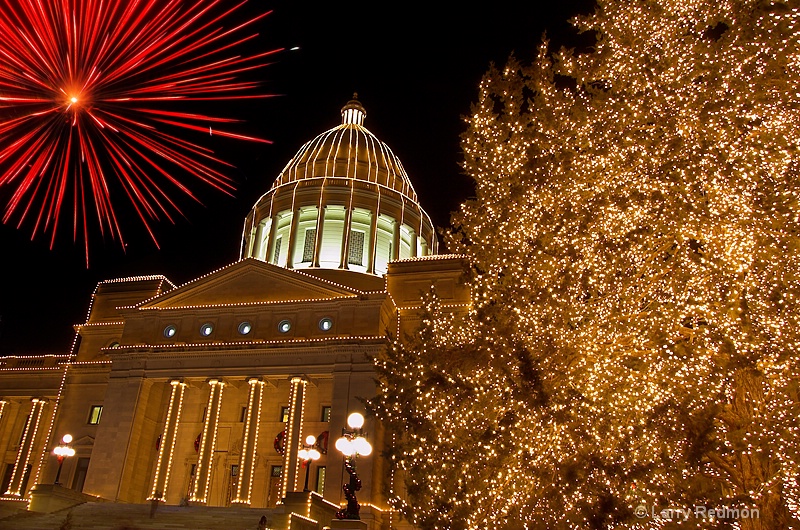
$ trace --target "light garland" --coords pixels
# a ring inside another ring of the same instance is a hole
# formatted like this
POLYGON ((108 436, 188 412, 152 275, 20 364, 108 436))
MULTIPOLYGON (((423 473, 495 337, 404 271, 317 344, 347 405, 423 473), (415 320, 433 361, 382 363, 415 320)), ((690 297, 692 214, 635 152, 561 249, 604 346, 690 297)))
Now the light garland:
POLYGON ((314 298, 283 300, 273 300, 246 302, 231 303, 211 304, 186 305, 176 306, 162 307, 156 306, 142 307, 138 308, 143 311, 165 311, 193 309, 219 308, 236 307, 242 307, 289 304, 293 304, 313 302, 331 302, 347 300, 359 299, 360 295, 355 294, 351 295, 345 295, 334 297, 314 298))
POLYGON ((250 341, 190 343, 172 344, 167 343, 161 344, 143 344, 121 345, 115 348, 101 348, 102 351, 120 353, 126 350, 151 349, 173 349, 196 348, 248 346, 269 345, 288 345, 322 343, 340 343, 344 341, 385 341, 387 337, 381 336, 353 336, 341 335, 337 336, 314 338, 304 338, 272 340, 264 340, 258 339, 250 341))
POLYGON ((206 409, 206 415, 199 449, 198 462, 195 471, 195 481, 190 500, 206 504, 211 483, 211 468, 215 450, 220 411, 222 404, 222 395, 225 383, 217 379, 210 379, 208 383, 210 387, 209 396, 206 409))
POLYGON ((284 454, 284 461, 281 485, 281 498, 285 498, 288 491, 297 491, 299 460, 297 456, 304 418, 305 394, 305 389, 308 382, 304 377, 294 376, 290 378, 291 387, 290 394, 289 414, 286 429, 286 446, 284 454))
POLYGON ((67 363, 63 365, 63 372, 53 408, 50 416, 50 420, 47 431, 45 436, 41 454, 38 460, 38 464, 34 476, 34 484, 38 484, 40 476, 46 460, 46 458, 49 453, 49 448, 56 420, 67 378, 68 371, 73 363, 67 363))
POLYGON ((187 384, 179 380, 173 380, 168 383, 172 388, 163 431, 161 437, 161 441, 158 454, 151 493, 147 500, 156 501, 165 501, 169 481, 177 435, 183 403, 184 392, 187 384), (163 463, 166 455, 166 469, 162 472, 163 463))
POLYGON ((258 445, 258 434, 260 422, 263 398, 263 389, 266 383, 262 378, 248 378, 249 392, 245 427, 239 466, 240 470, 240 479, 237 485, 236 495, 232 502, 240 504, 250 504, 251 500, 253 479, 255 472, 256 458, 256 449, 258 445), (241 495, 245 481, 247 485, 247 491, 245 496, 241 495), (252 415, 255 409, 255 416, 252 415), (252 443, 250 440, 252 435, 252 443))
POLYGON ((25 492, 22 489, 22 484, 27 467, 34 449, 35 441, 46 400, 39 398, 31 398, 31 410, 26 423, 10 480, 8 490, 3 494, 15 497, 23 497, 25 492))

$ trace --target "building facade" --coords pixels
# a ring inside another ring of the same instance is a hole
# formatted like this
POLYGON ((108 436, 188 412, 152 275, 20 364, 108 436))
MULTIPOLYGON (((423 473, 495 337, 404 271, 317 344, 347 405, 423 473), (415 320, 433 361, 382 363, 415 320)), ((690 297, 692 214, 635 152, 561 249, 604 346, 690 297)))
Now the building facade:
MULTIPOLYGON (((285 514, 275 528, 292 526, 290 498, 308 487, 316 505, 335 511, 346 502, 341 489, 349 477, 333 441, 341 436, 350 412, 365 412, 365 401, 376 393, 372 358, 380 354, 391 340, 417 328, 422 296, 433 287, 451 311, 466 311, 470 296, 463 280, 464 261, 458 256, 439 255, 434 227, 419 203, 410 180, 398 158, 364 126, 365 110, 355 98, 342 108, 342 123, 304 144, 245 218, 240 260, 178 287, 161 275, 123 278, 101 282, 92 295, 85 322, 76 326, 77 338, 70 354, 0 358, 0 462, 2 502, 27 504, 39 486, 58 480, 64 488, 117 503, 251 507, 285 514), (59 465, 51 451, 68 432, 76 454, 59 465), (297 455, 310 434, 322 456, 306 466, 297 455)), ((393 437, 368 413, 364 430, 375 451, 356 462, 363 488, 358 492, 364 524, 375 529, 401 525, 389 509, 387 498, 403 491, 383 454, 393 437)), ((331 521, 307 511, 301 515, 320 528, 331 521)))

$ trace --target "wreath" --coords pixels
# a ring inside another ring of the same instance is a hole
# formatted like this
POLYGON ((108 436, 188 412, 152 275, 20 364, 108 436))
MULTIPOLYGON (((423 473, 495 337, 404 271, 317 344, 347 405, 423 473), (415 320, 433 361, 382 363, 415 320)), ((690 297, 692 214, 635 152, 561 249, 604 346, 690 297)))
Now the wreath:
POLYGON ((329 437, 329 431, 324 431, 317 436, 316 441, 314 445, 321 454, 327 454, 329 437))

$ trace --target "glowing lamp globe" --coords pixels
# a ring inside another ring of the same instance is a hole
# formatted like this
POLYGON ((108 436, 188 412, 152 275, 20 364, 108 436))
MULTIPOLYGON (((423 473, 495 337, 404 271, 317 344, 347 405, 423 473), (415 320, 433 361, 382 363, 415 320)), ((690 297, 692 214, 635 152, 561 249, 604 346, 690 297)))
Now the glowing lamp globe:
POLYGON ((364 423, 364 418, 361 414, 356 412, 349 415, 347 419, 348 426, 353 429, 359 429, 363 427, 364 423))
POLYGON ((340 451, 343 455, 347 456, 351 456, 355 453, 355 449, 354 445, 351 441, 344 437, 337 439, 335 445, 336 449, 340 451))
POLYGON ((356 453, 363 456, 367 456, 371 454, 372 450, 372 446, 364 437, 358 437, 352 441, 353 446, 354 445, 356 453))
POLYGON ((70 457, 74 456, 75 452, 74 448, 63 446, 58 446, 52 451, 56 456, 62 459, 66 457, 70 457))

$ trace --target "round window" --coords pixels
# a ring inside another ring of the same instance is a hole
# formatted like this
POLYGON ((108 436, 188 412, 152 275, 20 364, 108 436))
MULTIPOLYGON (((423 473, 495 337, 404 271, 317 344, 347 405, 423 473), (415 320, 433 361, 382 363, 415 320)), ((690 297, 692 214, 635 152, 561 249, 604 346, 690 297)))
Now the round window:
POLYGON ((278 328, 281 333, 286 333, 290 331, 291 327, 291 322, 288 320, 283 320, 279 323, 278 328))
POLYGON ((120 343, 117 341, 113 341, 108 347, 112 349, 116 349, 120 348, 120 343))
POLYGON ((319 322, 319 326, 320 330, 324 331, 328 331, 332 328, 333 324, 333 322, 331 318, 325 317, 326 318, 322 318, 319 322))
POLYGON ((167 326, 166 326, 163 332, 164 336, 168 338, 172 338, 176 334, 177 330, 176 326, 171 324, 167 326))
POLYGON ((238 327, 238 332, 242 335, 246 335, 250 333, 252 329, 252 326, 250 322, 244 322, 240 323, 238 327))
POLYGON ((209 323, 207 323, 201 326, 200 331, 201 335, 205 336, 209 336, 212 334, 213 330, 213 325, 209 323))

